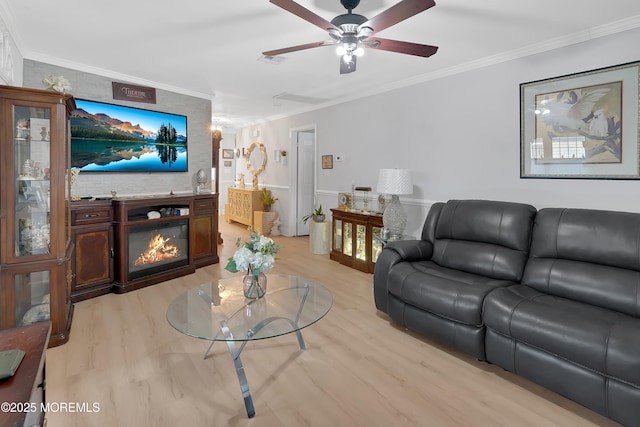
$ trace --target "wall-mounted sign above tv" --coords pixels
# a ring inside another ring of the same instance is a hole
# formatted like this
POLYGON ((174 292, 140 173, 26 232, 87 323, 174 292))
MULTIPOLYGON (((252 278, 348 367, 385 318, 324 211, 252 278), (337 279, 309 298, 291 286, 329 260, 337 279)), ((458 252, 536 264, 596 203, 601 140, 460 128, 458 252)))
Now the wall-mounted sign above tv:
POLYGON ((187 152, 187 116, 185 116, 86 100, 76 99, 77 110, 71 114, 71 166, 87 172, 184 172, 188 171, 187 152))

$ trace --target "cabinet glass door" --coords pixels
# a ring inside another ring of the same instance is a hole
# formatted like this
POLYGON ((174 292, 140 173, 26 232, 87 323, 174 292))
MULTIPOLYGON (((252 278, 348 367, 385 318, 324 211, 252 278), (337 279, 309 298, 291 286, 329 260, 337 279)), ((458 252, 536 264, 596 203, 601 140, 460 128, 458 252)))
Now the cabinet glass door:
POLYGON ((50 254, 50 231, 51 227, 50 208, 50 189, 51 147, 50 139, 51 131, 51 110, 47 108, 37 108, 21 106, 14 106, 13 117, 14 178, 13 180, 15 200, 14 240, 15 244, 14 253, 16 258, 37 255, 50 254))
POLYGON ((343 237, 344 235, 343 242, 344 242, 343 253, 348 256, 353 256, 353 224, 349 222, 344 222, 343 227, 343 237))
POLYGON ((366 240, 366 225, 356 224, 356 251, 355 255, 357 259, 363 261, 367 261, 366 240))
POLYGON ((50 318, 50 271, 38 271, 25 274, 19 274, 15 276, 15 291, 16 295, 15 316, 15 326, 21 326, 28 325, 42 321, 48 321, 50 318))
POLYGON ((371 240, 372 246, 372 262, 375 263, 377 262, 377 259, 381 252, 383 248, 383 246, 381 242, 373 236, 380 236, 382 228, 380 227, 374 227, 376 226, 372 227, 372 236, 371 240))
POLYGON ((342 251, 342 245, 343 241, 342 234, 342 221, 340 220, 334 219, 334 231, 335 233, 333 241, 333 249, 339 252, 342 251))

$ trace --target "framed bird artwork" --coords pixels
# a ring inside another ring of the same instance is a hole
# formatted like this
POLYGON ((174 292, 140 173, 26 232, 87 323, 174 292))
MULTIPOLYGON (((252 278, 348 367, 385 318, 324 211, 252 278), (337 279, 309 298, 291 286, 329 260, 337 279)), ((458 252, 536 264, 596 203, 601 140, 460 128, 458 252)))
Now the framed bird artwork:
POLYGON ((520 84, 521 139, 520 144, 521 178, 640 179, 640 157, 638 120, 640 108, 640 86, 638 82, 640 62, 630 63, 520 84))

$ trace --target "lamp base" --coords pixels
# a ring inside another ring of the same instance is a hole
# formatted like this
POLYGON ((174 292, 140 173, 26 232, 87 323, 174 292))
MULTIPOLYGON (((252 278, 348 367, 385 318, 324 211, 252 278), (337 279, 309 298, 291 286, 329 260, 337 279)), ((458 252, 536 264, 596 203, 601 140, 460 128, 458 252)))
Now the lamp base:
POLYGON ((406 224, 407 217, 400 203, 398 195, 392 195, 391 200, 386 204, 383 216, 383 221, 384 227, 389 229, 391 238, 400 238, 403 234, 406 224))

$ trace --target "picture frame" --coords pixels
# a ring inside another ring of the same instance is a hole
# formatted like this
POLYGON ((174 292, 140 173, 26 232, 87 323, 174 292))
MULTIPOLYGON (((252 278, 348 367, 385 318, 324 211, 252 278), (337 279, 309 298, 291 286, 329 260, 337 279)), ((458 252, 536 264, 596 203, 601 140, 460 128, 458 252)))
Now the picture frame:
POLYGON ((322 155, 322 169, 333 169, 333 155, 322 155))
POLYGON ((520 84, 520 178, 609 179, 640 179, 640 141, 639 137, 640 89, 639 79, 640 71, 640 61, 629 63, 520 84))
POLYGON ((232 167, 232 161, 228 160, 224 160, 224 167, 228 168, 232 167))
POLYGON ((222 158, 225 159, 232 159, 235 157, 234 154, 234 149, 222 149, 222 158))

